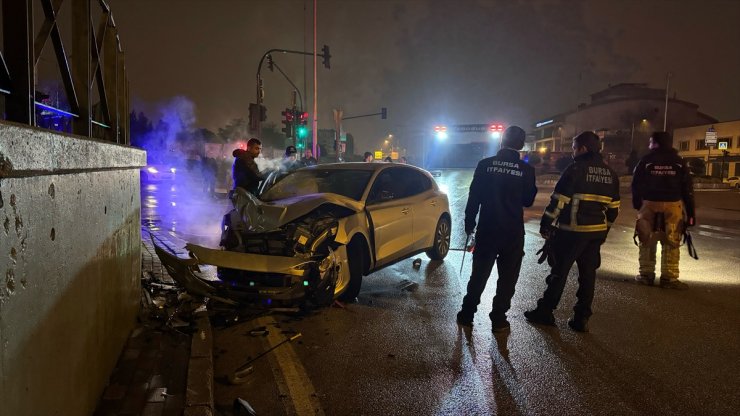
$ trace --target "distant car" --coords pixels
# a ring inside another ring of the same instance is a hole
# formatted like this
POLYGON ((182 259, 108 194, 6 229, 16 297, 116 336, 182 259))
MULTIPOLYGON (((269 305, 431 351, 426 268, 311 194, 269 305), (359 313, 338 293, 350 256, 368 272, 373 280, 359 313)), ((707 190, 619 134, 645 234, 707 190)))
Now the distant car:
POLYGON ((335 299, 352 300, 360 293, 363 276, 422 252, 434 260, 443 260, 450 250, 451 220, 448 199, 428 172, 413 166, 377 163, 339 163, 307 167, 289 173, 257 198, 239 188, 233 192, 234 209, 223 218, 221 249, 188 244, 189 259, 181 259, 166 255, 160 247, 158 253, 174 278, 196 294, 262 302, 270 306, 309 300, 316 305, 327 305, 335 299), (192 272, 199 265, 215 265, 223 288, 208 282, 213 291, 208 291, 192 272))
POLYGON ((154 165, 148 165, 140 170, 140 175, 142 182, 151 182, 170 181, 174 181, 177 170, 175 167, 166 165, 152 164, 154 165))
POLYGON ((729 184, 732 187, 736 189, 740 189, 740 177, 734 176, 732 177, 726 178, 724 182, 729 184))

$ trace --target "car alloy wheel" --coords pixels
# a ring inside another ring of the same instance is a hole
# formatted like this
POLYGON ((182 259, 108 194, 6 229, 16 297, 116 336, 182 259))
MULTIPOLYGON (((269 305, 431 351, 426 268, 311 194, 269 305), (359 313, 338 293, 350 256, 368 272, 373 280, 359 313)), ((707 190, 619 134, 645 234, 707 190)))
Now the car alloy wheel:
POLYGON ((427 255, 433 260, 443 260, 449 252, 450 244, 450 223, 448 219, 442 216, 439 221, 435 230, 433 246, 427 251, 427 255))

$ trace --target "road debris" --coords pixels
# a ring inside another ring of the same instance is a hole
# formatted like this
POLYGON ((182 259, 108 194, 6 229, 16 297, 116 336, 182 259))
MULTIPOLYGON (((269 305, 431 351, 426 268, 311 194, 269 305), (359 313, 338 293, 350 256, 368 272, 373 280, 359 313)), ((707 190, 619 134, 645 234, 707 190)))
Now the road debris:
POLYGON ((419 285, 415 282, 405 279, 404 278, 397 286, 400 290, 404 291, 413 292, 417 290, 419 285))
POLYGON ((246 380, 246 376, 250 374, 253 370, 252 363, 284 344, 290 342, 294 341, 302 337, 302 333, 298 333, 290 338, 287 338, 276 345, 258 355, 256 357, 249 360, 244 364, 235 370, 228 378, 229 382, 234 385, 243 384, 246 380))
POLYGON ((412 264, 414 269, 420 269, 422 262, 421 258, 415 258, 412 264))
POLYGON ((234 416, 256 416, 256 412, 249 403, 245 400, 241 398, 235 398, 233 406, 233 412, 234 416))

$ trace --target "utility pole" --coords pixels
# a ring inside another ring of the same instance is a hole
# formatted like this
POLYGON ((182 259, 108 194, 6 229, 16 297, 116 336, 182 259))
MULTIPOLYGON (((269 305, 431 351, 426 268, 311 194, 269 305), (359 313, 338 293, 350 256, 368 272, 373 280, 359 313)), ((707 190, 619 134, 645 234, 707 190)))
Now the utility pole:
POLYGON ((666 79, 665 101, 664 116, 663 131, 666 131, 667 125, 668 100, 668 96, 670 80, 672 73, 668 71, 666 79))
POLYGON ((313 48, 314 86, 313 102, 312 135, 312 146, 313 154, 318 156, 319 154, 317 150, 318 133, 317 112, 317 44, 317 0, 314 1, 313 21, 314 19, 313 48))

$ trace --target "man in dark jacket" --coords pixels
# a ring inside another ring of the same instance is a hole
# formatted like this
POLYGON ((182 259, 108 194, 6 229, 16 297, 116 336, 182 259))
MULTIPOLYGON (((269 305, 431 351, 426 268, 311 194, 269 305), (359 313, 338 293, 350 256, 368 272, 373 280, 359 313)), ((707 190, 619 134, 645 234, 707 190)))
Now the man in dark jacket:
POLYGON ((556 185, 549 204, 541 218, 540 233, 544 239, 551 239, 553 262, 550 274, 547 278, 547 288, 538 303, 536 309, 525 312, 525 317, 530 322, 555 326, 553 311, 558 306, 570 269, 575 261, 579 270, 577 298, 573 318, 568 321, 569 327, 580 332, 587 332, 587 322, 592 313, 591 307, 593 299, 596 271, 600 265, 600 248, 617 216, 620 202, 618 175, 604 163, 599 152, 600 146, 599 137, 592 132, 583 132, 573 139, 573 152, 574 162, 565 169, 556 185))
POLYGON ((236 149, 232 154, 235 158, 232 170, 234 188, 240 187, 253 194, 256 195, 258 190, 259 182, 264 179, 260 172, 258 167, 254 159, 259 156, 261 149, 261 141, 255 138, 252 138, 248 141, 246 150, 240 149, 236 149))
POLYGON ((639 273, 636 279, 639 283, 652 285, 655 279, 657 241, 661 242, 661 265, 660 286, 664 288, 687 289, 687 285, 679 280, 679 249, 681 237, 685 226, 693 226, 695 222, 695 212, 692 180, 687 165, 672 146, 672 138, 668 132, 655 132, 650 137, 649 146, 650 152, 640 160, 634 171, 632 186, 633 206, 639 211, 635 229, 639 240, 639 273))
POLYGON ((476 231, 476 215, 480 212, 479 220, 475 237, 476 243, 473 258, 472 272, 461 310, 457 315, 457 323, 467 326, 472 325, 474 315, 480 302, 480 297, 496 261, 499 275, 492 310, 490 316, 493 332, 509 330, 509 323, 506 318, 519 274, 523 255, 524 236, 523 215, 523 207, 530 207, 533 203, 536 193, 534 169, 521 159, 518 151, 522 149, 525 139, 525 132, 517 126, 510 126, 503 134, 502 147, 495 156, 481 160, 478 164, 470 187, 468 200, 465 212, 465 232, 469 236, 476 231))

